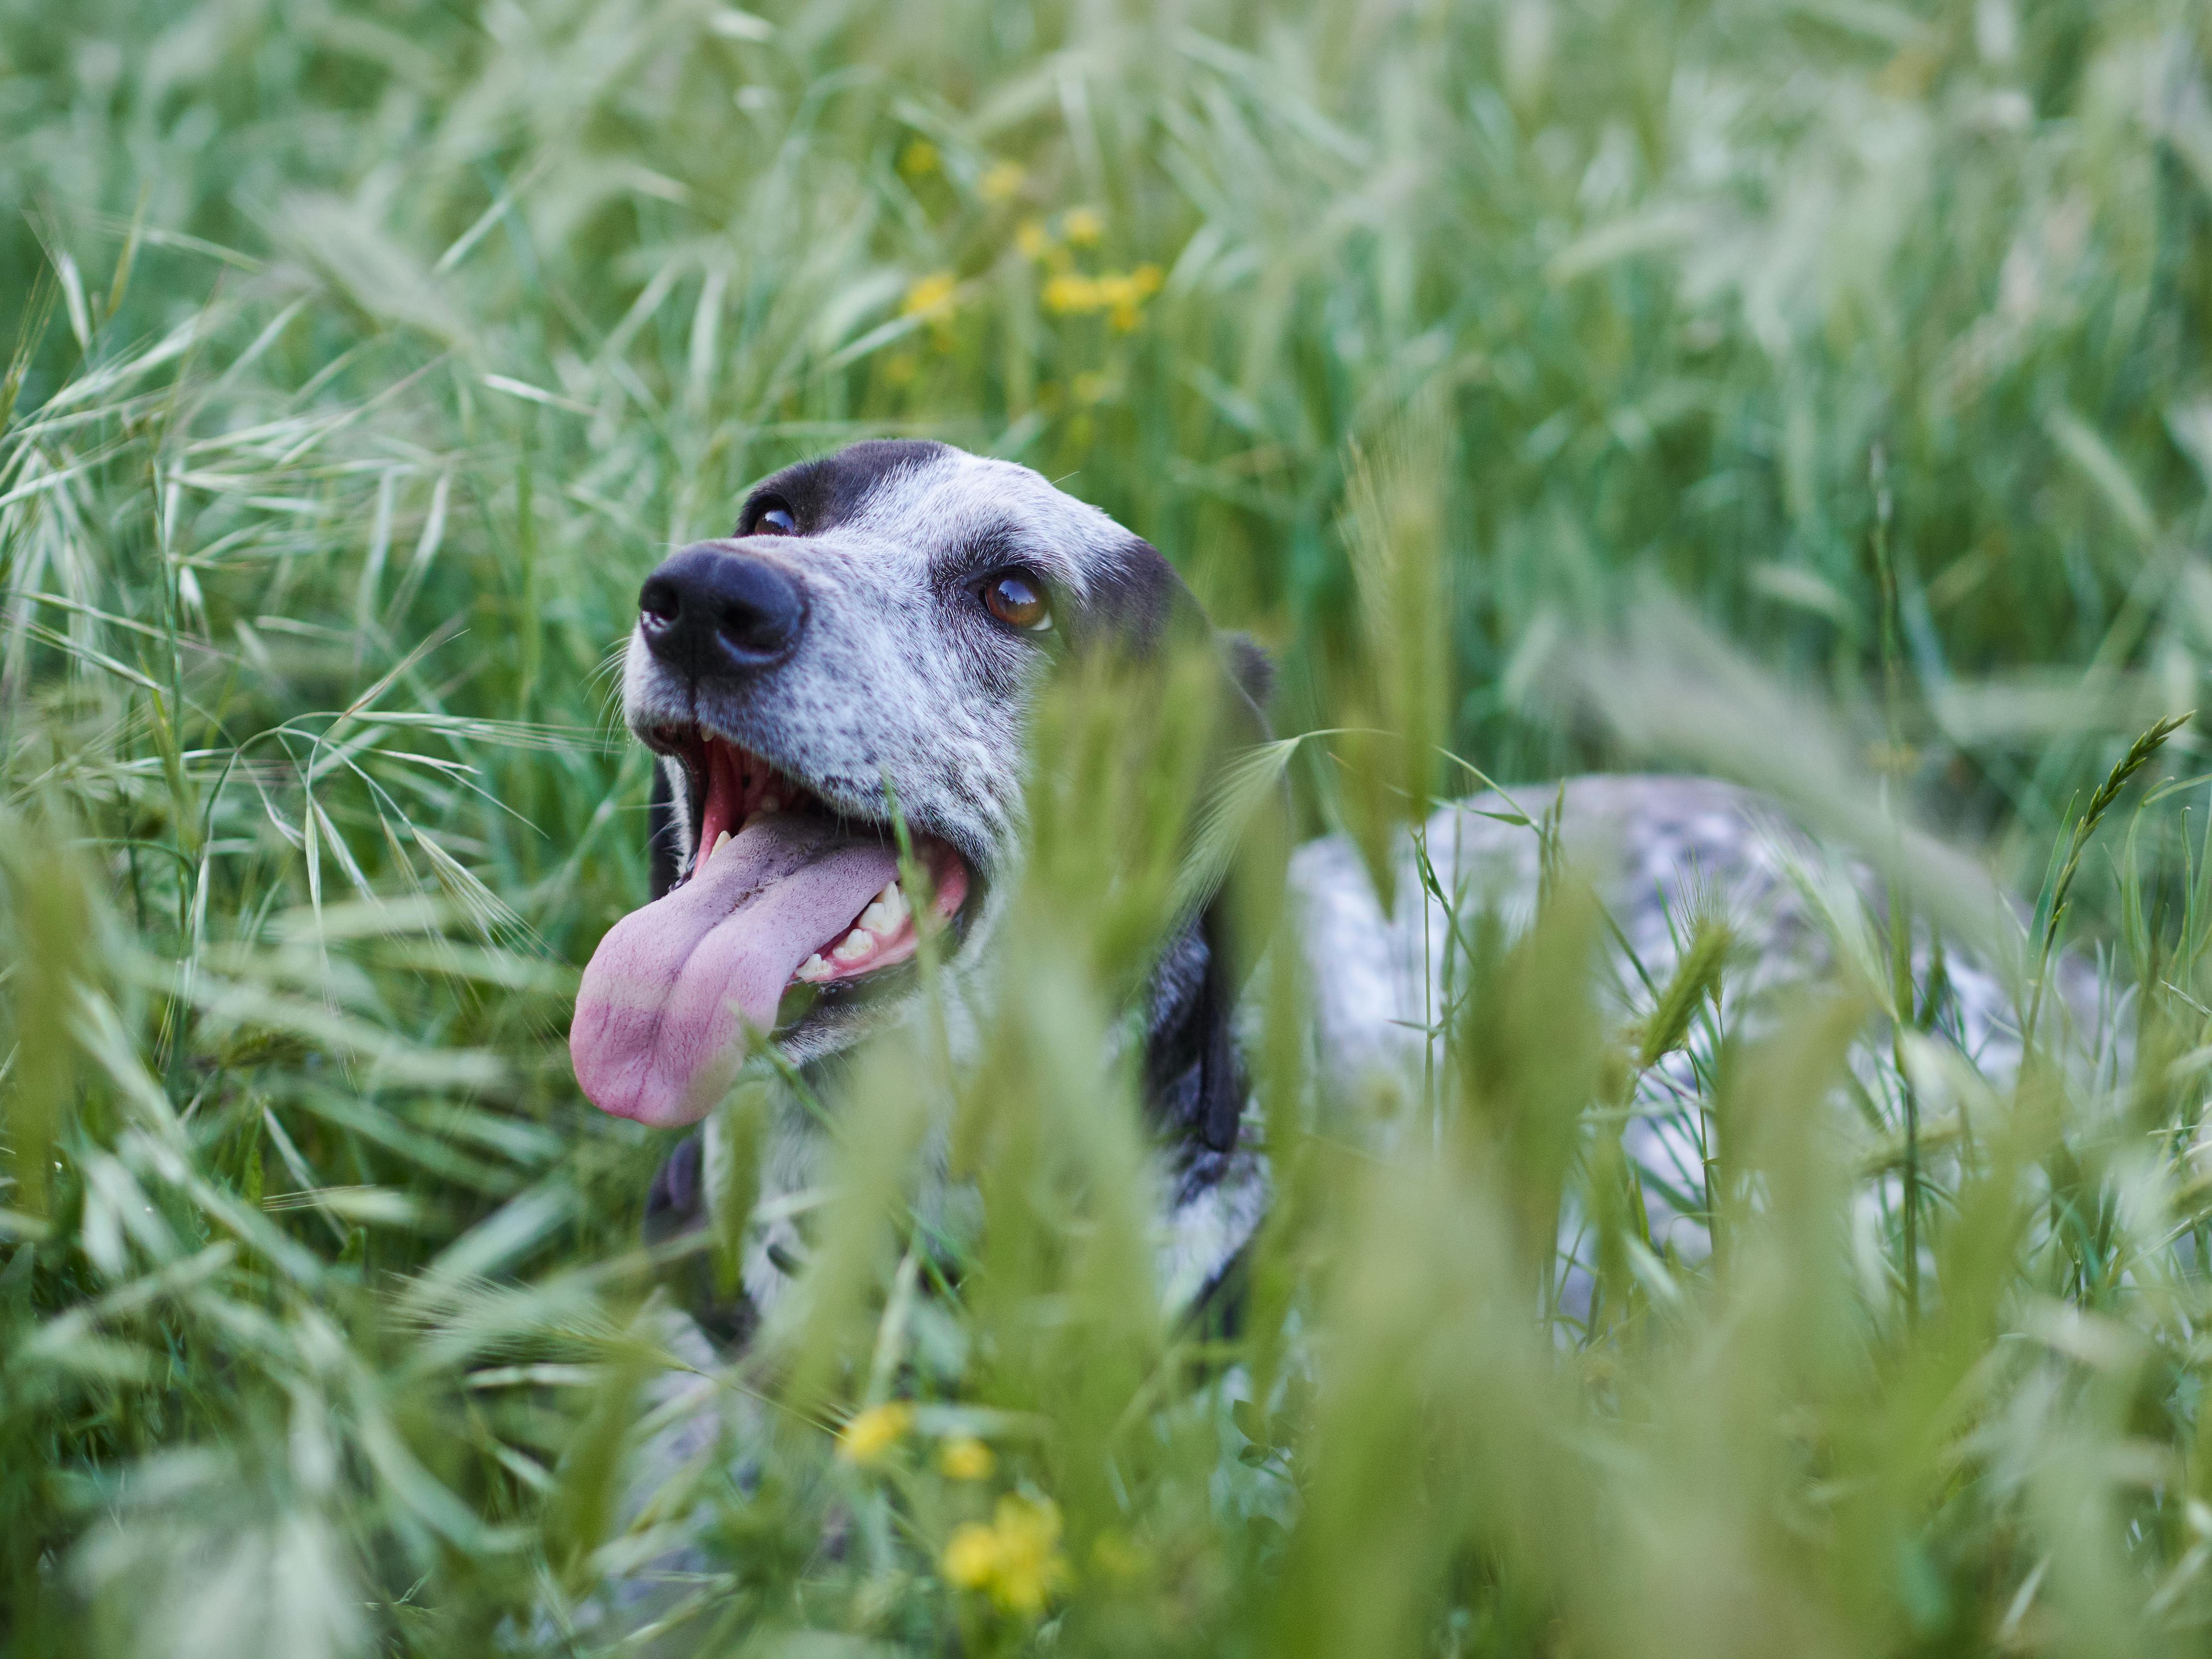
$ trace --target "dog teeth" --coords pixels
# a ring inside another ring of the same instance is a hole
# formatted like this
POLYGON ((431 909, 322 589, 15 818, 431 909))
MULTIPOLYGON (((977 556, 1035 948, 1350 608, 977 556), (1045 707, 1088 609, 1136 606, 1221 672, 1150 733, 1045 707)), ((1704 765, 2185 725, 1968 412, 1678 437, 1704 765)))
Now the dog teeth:
POLYGON ((881 951, 884 940, 896 935, 908 915, 908 905, 902 891, 895 881, 883 889, 847 933, 830 948, 827 960, 817 951, 797 969, 793 978, 806 982, 830 977, 839 966, 849 967, 866 961, 881 951))
POLYGON ((907 905, 902 891, 896 881, 884 887, 859 918, 859 927, 880 938, 895 934, 907 915, 907 905))
POLYGON ((720 854, 725 846, 728 844, 732 838, 730 831, 726 829, 720 830, 709 854, 709 860, 720 854))

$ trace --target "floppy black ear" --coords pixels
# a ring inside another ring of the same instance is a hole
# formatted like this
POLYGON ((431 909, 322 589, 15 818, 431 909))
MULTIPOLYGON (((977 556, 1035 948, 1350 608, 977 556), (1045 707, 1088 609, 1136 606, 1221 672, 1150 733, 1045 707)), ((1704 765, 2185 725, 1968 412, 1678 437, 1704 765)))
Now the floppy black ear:
MULTIPOLYGON (((1254 921, 1272 916, 1280 900, 1280 852, 1287 827, 1287 798, 1279 816, 1251 833, 1218 888, 1179 923, 1158 956, 1146 991, 1147 1020, 1143 1071, 1147 1103, 1156 1125, 1180 1150, 1187 1179, 1234 1148, 1246 1097, 1246 1081, 1233 1033, 1234 1008, 1255 945, 1267 930, 1254 921)), ((1218 631, 1170 562, 1151 544, 1132 536, 1116 559, 1096 576, 1071 638, 1079 653, 1103 646, 1136 663, 1164 661, 1169 651, 1192 647, 1210 653, 1220 667, 1218 716, 1213 733, 1215 775, 1239 754, 1271 737, 1264 709, 1272 690, 1273 668, 1261 648, 1248 636, 1218 631)))
MULTIPOLYGON (((1270 812, 1254 826, 1223 882, 1168 945, 1152 976, 1144 1072, 1146 1098, 1158 1124, 1185 1148, 1185 1179, 1200 1176, 1189 1160, 1200 1151, 1224 1156, 1235 1148, 1249 1086, 1233 1028, 1237 1000, 1253 959, 1258 918, 1272 915, 1281 900, 1280 847, 1287 824, 1287 799, 1277 824, 1270 812)), ((1273 665, 1258 643, 1242 633, 1215 635, 1224 672, 1224 758, 1267 740, 1273 735, 1264 710, 1273 684, 1273 665)))
POLYGON ((1234 956, 1217 933, 1226 917, 1218 898, 1185 927, 1164 951, 1151 982, 1143 1073, 1146 1103, 1156 1125, 1190 1158, 1202 1149, 1224 1154, 1235 1146, 1247 1093, 1247 1081, 1233 1034, 1233 1018, 1238 988, 1231 966, 1234 956))

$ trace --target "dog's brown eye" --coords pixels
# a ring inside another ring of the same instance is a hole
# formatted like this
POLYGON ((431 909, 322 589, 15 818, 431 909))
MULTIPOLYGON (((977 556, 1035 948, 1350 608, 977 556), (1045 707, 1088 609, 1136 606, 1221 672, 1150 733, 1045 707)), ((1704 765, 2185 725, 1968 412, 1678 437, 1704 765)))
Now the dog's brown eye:
POLYGON ((757 515, 752 533, 757 535, 791 535, 795 533, 795 520, 787 507, 780 501, 770 501, 757 515))
POLYGON ((1051 617, 1046 599, 1032 580, 1020 574, 1010 574, 994 578, 985 587, 983 596, 988 609, 997 619, 1012 627, 1038 632, 1051 626, 1051 617))

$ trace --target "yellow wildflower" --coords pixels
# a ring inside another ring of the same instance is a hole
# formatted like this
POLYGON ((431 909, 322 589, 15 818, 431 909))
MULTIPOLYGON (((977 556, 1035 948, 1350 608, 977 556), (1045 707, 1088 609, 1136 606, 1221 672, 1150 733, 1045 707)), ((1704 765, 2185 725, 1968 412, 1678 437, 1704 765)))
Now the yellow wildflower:
POLYGON ((981 175, 977 187, 984 201, 994 204, 1009 201, 1019 193, 1026 179, 1025 170, 1018 164, 1006 160, 994 164, 981 175))
POLYGON ((1062 1525, 1057 1508, 1048 1500, 1032 1501, 1012 1495, 1000 1498, 995 1510, 994 1529, 998 1536, 998 1555, 991 1592, 994 1599, 1008 1610, 1033 1614, 1041 1612, 1050 1595, 1066 1583, 1068 1570, 1059 1549, 1062 1525))
POLYGON ((1163 276, 1157 264, 1146 264, 1127 274, 1101 278, 1101 291, 1111 311, 1111 319, 1116 326, 1125 329, 1134 327, 1138 308, 1160 289, 1163 276))
POLYGON ((926 138, 917 137, 909 142, 902 151, 897 164, 900 171, 910 177, 919 177, 937 170, 939 164, 939 153, 934 143, 926 138))
POLYGON ((1086 206, 1073 209, 1064 216, 1061 225, 1062 234, 1070 243, 1080 246, 1095 245, 1102 239, 1104 230, 1104 218, 1097 210, 1086 206))
POLYGON ((957 283, 953 273, 948 270, 940 270, 919 278, 909 287, 902 307, 902 313, 941 319, 950 316, 954 308, 957 283))
POLYGON ((905 1402, 893 1402, 870 1407, 858 1413, 847 1424, 839 1437, 838 1455, 862 1468, 871 1467, 879 1462, 909 1430, 914 1414, 912 1407, 905 1402))
POLYGON ((1047 309, 1059 314, 1084 314, 1105 311, 1113 326, 1125 331, 1136 326, 1140 307, 1163 283, 1158 266, 1148 264, 1126 273, 1105 272, 1094 276, 1066 271, 1048 279, 1041 295, 1047 309))
POLYGON ((1015 240, 1017 246, 1024 256, 1033 260, 1042 258, 1051 246, 1051 237, 1044 224, 1037 219, 1031 218, 1024 221, 1017 228, 1015 240))
POLYGON ((976 1481, 988 1478, 995 1465, 994 1456, 988 1445, 972 1437, 961 1437, 946 1442, 939 1449, 939 1468, 945 1476, 955 1480, 976 1481))
POLYGON ((1000 1498, 992 1523, 966 1522, 954 1530, 939 1563, 947 1580, 962 1588, 984 1591, 1003 1609, 1031 1616, 1040 1613, 1053 1594, 1066 1584, 1069 1571, 1059 1548, 1062 1526, 1057 1508, 1048 1500, 1032 1500, 1011 1495, 1000 1498))
POLYGON ((1068 272, 1054 276, 1047 281, 1042 292, 1042 303, 1048 310, 1059 314, 1084 313, 1101 308, 1098 284, 1096 279, 1077 273, 1068 272))
POLYGON ((986 1589, 996 1574, 1000 1555, 998 1534, 991 1525, 972 1522, 963 1523, 954 1530, 942 1555, 941 1565, 945 1577, 957 1587, 970 1589, 986 1589))
POLYGON ((1113 381, 1105 374, 1093 370, 1077 374, 1072 383, 1071 391, 1078 404, 1092 404, 1104 401, 1114 391, 1113 381))

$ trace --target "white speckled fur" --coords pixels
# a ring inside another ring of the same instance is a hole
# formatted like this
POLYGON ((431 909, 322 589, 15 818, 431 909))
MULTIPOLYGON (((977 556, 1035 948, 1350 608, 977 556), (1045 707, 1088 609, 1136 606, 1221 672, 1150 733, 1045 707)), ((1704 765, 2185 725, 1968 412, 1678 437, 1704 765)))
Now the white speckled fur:
MULTIPOLYGON (((1530 919, 1539 885, 1540 844, 1535 832, 1496 817, 1514 808, 1540 814, 1558 801, 1569 860, 1595 886, 1620 935, 1609 956, 1607 988, 1619 1018, 1640 1017, 1675 970, 1692 914, 1700 902, 1721 907, 1739 941, 1741 966, 1726 982, 1722 1023, 1743 1030, 1780 989, 1833 975, 1836 930, 1859 925, 1881 888, 1867 868, 1817 846, 1764 797, 1711 779, 1658 775, 1594 775, 1527 787, 1443 808, 1427 821, 1425 843, 1443 888, 1463 896, 1462 915, 1487 904, 1513 929, 1530 919)), ((1326 1087, 1340 1098, 1376 1074, 1418 1077, 1425 1041, 1417 1029, 1437 1017, 1449 927, 1442 907, 1420 894, 1409 839, 1398 847, 1397 914, 1386 915, 1352 842, 1334 836, 1301 848, 1291 866, 1315 1008, 1316 1051, 1326 1087)), ((1711 1058, 1707 1036, 1694 1032, 1689 1049, 1668 1057, 1643 1078, 1624 1146, 1644 1172, 1656 1242, 1695 1261, 1709 1248, 1703 1227, 1665 1201, 1664 1188, 1697 1191, 1703 1179, 1691 1055, 1711 1058)), ((2021 1052, 2014 989, 1983 960, 1954 947, 1942 963, 1949 995, 1939 1015, 1941 1037, 1997 1087, 2017 1070, 2021 1052)), ((2093 1036, 2118 1030, 2089 963, 2069 956, 2059 960, 2051 1012, 2093 1036)), ((1932 956, 1924 935, 1913 946, 1915 982, 1926 983, 1932 956)), ((1885 1059, 1862 1047, 1853 1063, 1869 1086, 1885 1059)), ((1575 1221, 1570 1216, 1561 1245, 1572 1255, 1575 1221)))

